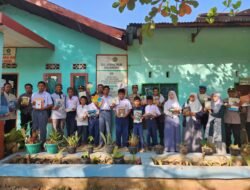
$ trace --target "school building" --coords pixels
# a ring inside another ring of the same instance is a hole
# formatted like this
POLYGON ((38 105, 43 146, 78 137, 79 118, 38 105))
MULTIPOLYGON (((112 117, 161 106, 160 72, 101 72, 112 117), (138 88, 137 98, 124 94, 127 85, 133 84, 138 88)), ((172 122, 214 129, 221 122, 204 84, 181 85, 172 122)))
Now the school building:
POLYGON ((2 66, 0 71, 4 80, 12 83, 14 87, 14 92, 17 96, 24 93, 24 83, 30 83, 36 86, 37 82, 41 80, 47 81, 51 93, 56 82, 62 82, 65 91, 67 87, 72 86, 76 88, 80 85, 86 85, 90 83, 94 86, 90 91, 94 92, 96 84, 101 83, 110 85, 114 94, 119 86, 127 86, 130 94, 132 84, 138 84, 141 93, 150 94, 153 86, 159 86, 165 97, 169 89, 176 89, 181 103, 184 103, 190 92, 197 92, 199 85, 207 85, 209 93, 216 91, 221 92, 225 98, 227 88, 237 85, 243 91, 248 91, 250 87, 250 51, 249 47, 250 37, 250 10, 246 10, 239 13, 234 17, 230 17, 226 14, 219 14, 214 24, 208 24, 205 20, 205 15, 200 15, 194 22, 180 23, 176 26, 170 23, 162 23, 156 24, 156 28, 152 37, 142 36, 141 31, 142 24, 129 24, 127 29, 121 29, 103 24, 70 11, 44 0, 5 0, 0 2, 0 48, 3 55, 2 66))

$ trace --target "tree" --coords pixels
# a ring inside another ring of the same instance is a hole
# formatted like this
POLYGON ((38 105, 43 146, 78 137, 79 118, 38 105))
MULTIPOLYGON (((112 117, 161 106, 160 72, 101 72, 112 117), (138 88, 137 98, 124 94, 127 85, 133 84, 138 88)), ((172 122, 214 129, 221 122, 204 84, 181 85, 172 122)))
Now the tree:
MULTIPOLYGON (((177 24, 180 16, 181 17, 191 14, 193 9, 198 7, 200 1, 205 1, 203 0, 117 0, 112 4, 113 8, 116 8, 122 13, 125 9, 126 8, 131 11, 138 7, 139 3, 143 6, 149 6, 151 7, 151 11, 145 16, 145 20, 146 24, 144 26, 145 29, 154 29, 154 18, 159 14, 164 17, 169 17, 175 25, 176 24, 177 24)), ((229 15, 231 16, 235 15, 238 11, 241 5, 241 0, 218 0, 222 2, 225 8, 224 11, 229 9, 229 15)), ((207 14, 207 16, 206 21, 211 24, 215 22, 215 17, 217 14, 217 7, 212 7, 207 14)))

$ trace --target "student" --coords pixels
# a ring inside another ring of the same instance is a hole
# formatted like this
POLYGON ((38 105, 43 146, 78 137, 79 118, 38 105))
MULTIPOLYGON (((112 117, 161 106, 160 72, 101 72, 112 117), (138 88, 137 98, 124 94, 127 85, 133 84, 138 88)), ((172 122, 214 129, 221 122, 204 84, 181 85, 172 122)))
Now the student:
POLYGON ((231 141, 231 136, 233 132, 234 141, 234 144, 237 145, 241 146, 240 132, 241 130, 241 122, 239 108, 239 99, 237 97, 237 93, 235 89, 233 88, 229 88, 228 91, 228 99, 227 97, 224 101, 226 107, 224 116, 224 120, 226 133, 226 138, 227 152, 229 152, 229 148, 232 142, 231 141), (235 101, 232 102, 233 98, 235 101), (237 109, 232 109, 235 107, 237 109))
POLYGON ((77 113, 76 117, 77 125, 77 131, 80 138, 79 143, 79 145, 85 145, 87 143, 88 131, 88 108, 87 103, 88 105, 88 100, 86 96, 82 96, 81 98, 80 96, 80 103, 77 107, 77 113))
POLYGON ((5 83, 4 86, 4 95, 7 100, 9 109, 9 114, 4 117, 2 117, 2 120, 5 120, 4 131, 5 133, 9 133, 13 128, 16 128, 16 109, 17 99, 15 95, 11 93, 12 87, 10 83, 5 83))
POLYGON ((127 146, 128 138, 128 133, 129 117, 128 117, 131 111, 132 107, 129 100, 125 98, 125 89, 119 89, 118 92, 118 101, 116 107, 114 108, 116 117, 115 121, 116 123, 116 143, 118 147, 125 147, 127 146))
POLYGON ((53 102, 52 112, 51 113, 52 125, 55 131, 57 131, 62 135, 64 135, 64 129, 66 117, 65 104, 66 106, 66 95, 63 94, 62 89, 63 89, 62 84, 56 84, 55 88, 55 92, 51 95, 53 102))
POLYGON ((165 99, 161 93, 160 95, 159 89, 156 87, 154 87, 153 90, 153 103, 158 106, 159 109, 161 113, 156 119, 157 123, 157 125, 159 133, 160 144, 163 145, 164 145, 164 120, 163 105, 165 101, 165 99))
MULTIPOLYGON (((103 92, 102 101, 100 108, 99 121, 99 132, 108 135, 106 134, 111 134, 111 111, 114 106, 113 102, 112 104, 112 99, 110 95, 109 97, 109 93, 110 89, 109 86, 104 86, 103 92)), ((101 148, 104 144, 103 140, 100 134, 100 144, 99 148, 101 148)))
POLYGON ((98 84, 97 89, 97 90, 92 96, 98 95, 100 98, 103 94, 103 88, 104 88, 103 84, 98 84))
POLYGON ((30 134, 32 134, 32 104, 31 99, 33 88, 32 84, 27 83, 24 87, 25 87, 25 93, 19 96, 18 101, 18 108, 20 109, 21 123, 21 127, 23 127, 26 131, 29 123, 30 130, 30 134))
POLYGON ((191 93, 188 100, 184 105, 183 114, 185 116, 183 120, 184 134, 184 142, 188 147, 188 151, 191 152, 200 152, 201 150, 202 132, 202 128, 200 119, 201 119, 202 106, 199 101, 196 93, 191 93))
POLYGON ((33 104, 32 119, 33 121, 32 126, 33 130, 39 130, 40 132, 40 139, 42 143, 45 143, 46 139, 47 132, 48 114, 48 110, 50 110, 51 109, 53 104, 50 94, 47 92, 46 91, 46 86, 45 82, 41 81, 39 81, 37 87, 38 85, 38 92, 33 93, 32 98, 31 96, 32 106, 33 104))
POLYGON ((76 119, 75 121, 76 115, 76 111, 77 107, 79 104, 79 100, 77 96, 74 96, 74 89, 71 87, 70 86, 67 90, 68 96, 66 98, 66 123, 67 135, 70 136, 74 134, 77 129, 76 126, 76 119))
POLYGON ((209 114, 209 117, 208 122, 206 128, 205 134, 205 138, 208 139, 208 142, 214 143, 217 149, 220 149, 222 152, 222 145, 223 141, 222 132, 222 121, 224 112, 223 101, 222 101, 220 93, 213 93, 212 97, 211 106, 211 110, 208 110, 209 114))
POLYGON ((88 100, 89 103, 91 100, 91 96, 90 95, 89 88, 88 90, 85 86, 81 85, 78 87, 78 96, 79 98, 83 96, 86 96, 88 100))
POLYGON ((97 106, 96 107, 95 103, 91 102, 88 106, 88 110, 89 126, 89 135, 93 137, 94 138, 94 142, 95 146, 98 146, 99 142, 99 110, 97 106))
POLYGON ((157 123, 156 119, 161 113, 157 106, 153 104, 153 97, 151 96, 147 96, 147 106, 145 108, 145 112, 144 117, 146 122, 147 130, 147 143, 148 147, 157 145, 157 123), (151 141, 152 138, 152 143, 151 141))
POLYGON ((140 97, 136 96, 134 99, 133 108, 131 113, 131 117, 133 122, 133 134, 139 137, 139 146, 140 152, 144 152, 144 144, 143 127, 143 116, 145 112, 145 110, 143 106, 141 105, 141 101, 140 97))
POLYGON ((204 111, 205 107, 205 102, 211 98, 209 97, 211 96, 207 95, 206 90, 207 92, 207 87, 202 85, 198 87, 200 88, 199 89, 198 98, 203 108, 203 111, 201 117, 201 123, 202 127, 204 130, 205 131, 208 120, 208 116, 210 114, 206 111, 204 111))
POLYGON ((178 146, 180 143, 180 124, 179 115, 181 111, 181 107, 180 107, 176 93, 173 91, 169 91, 168 96, 168 100, 165 102, 164 107, 165 120, 164 137, 164 143, 165 151, 170 152, 177 152, 178 150, 178 146))

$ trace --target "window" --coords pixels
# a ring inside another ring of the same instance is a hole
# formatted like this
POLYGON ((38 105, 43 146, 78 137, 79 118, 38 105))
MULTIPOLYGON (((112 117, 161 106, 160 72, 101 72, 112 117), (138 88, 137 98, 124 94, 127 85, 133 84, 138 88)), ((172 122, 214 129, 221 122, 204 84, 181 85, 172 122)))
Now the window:
POLYGON ((61 74, 59 73, 46 73, 45 75, 44 73, 43 79, 44 77, 44 82, 48 83, 47 84, 47 91, 52 94, 53 92, 54 94, 55 86, 56 84, 61 83, 61 74))
POLYGON ((170 84, 166 83, 150 83, 152 84, 146 83, 148 84, 142 84, 142 94, 145 95, 152 95, 153 93, 153 88, 156 87, 159 89, 160 89, 160 92, 167 100, 168 96, 167 98, 168 94, 168 91, 173 90, 176 92, 176 93, 178 97, 178 84, 174 83, 170 84))
POLYGON ((78 93, 78 87, 81 85, 86 87, 86 86, 88 83, 88 74, 84 73, 71 73, 71 87, 73 87, 75 91, 75 93, 79 94, 78 93))

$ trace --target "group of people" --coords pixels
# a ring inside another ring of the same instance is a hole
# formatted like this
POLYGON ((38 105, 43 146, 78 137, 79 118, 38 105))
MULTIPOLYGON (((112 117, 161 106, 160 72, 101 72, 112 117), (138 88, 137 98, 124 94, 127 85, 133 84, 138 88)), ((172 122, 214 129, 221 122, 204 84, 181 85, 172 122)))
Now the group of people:
POLYGON ((40 81, 37 86, 39 90, 33 94, 33 86, 30 84, 25 84, 25 93, 21 95, 18 99, 11 93, 11 84, 7 83, 4 85, 1 98, 1 103, 7 102, 9 110, 7 114, 1 116, 1 120, 5 120, 5 133, 8 133, 12 128, 16 127, 16 112, 19 108, 21 119, 21 126, 26 129, 29 125, 31 129, 40 131, 40 137, 42 142, 46 142, 47 126, 50 117, 54 129, 62 134, 66 125, 67 136, 71 136, 77 131, 80 138, 79 145, 86 144, 89 135, 94 138, 94 144, 98 147, 104 146, 104 142, 100 134, 112 134, 112 115, 115 115, 116 146, 120 147, 124 147, 128 146, 129 135, 133 134, 139 137, 139 147, 143 152, 145 147, 149 148, 159 144, 164 145, 166 152, 177 152, 182 141, 187 146, 189 152, 197 152, 201 150, 201 143, 203 139, 208 140, 213 143, 218 147, 222 147, 223 143, 226 143, 227 151, 231 143, 231 136, 233 133, 234 144, 241 146, 241 120, 240 113, 245 112, 247 116, 246 121, 246 127, 248 138, 250 138, 250 103, 242 104, 237 96, 237 91, 233 88, 228 89, 228 98, 223 101, 220 94, 215 92, 210 97, 206 92, 206 86, 199 86, 199 93, 191 93, 184 105, 180 105, 175 91, 168 91, 167 101, 157 88, 153 88, 153 94, 145 97, 139 94, 137 85, 132 85, 132 94, 126 96, 127 93, 125 89, 119 89, 115 98, 109 95, 110 88, 101 84, 98 85, 96 93, 90 95, 90 91, 83 86, 79 86, 78 95, 72 87, 67 88, 67 95, 62 92, 63 88, 61 84, 56 84, 54 94, 49 94, 46 90, 46 82, 40 81), (144 141, 143 129, 147 129, 147 134, 146 141, 144 141), (181 126, 183 126, 183 141, 181 137, 181 126))

